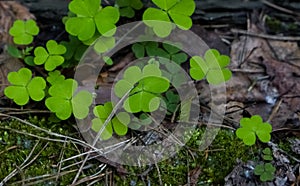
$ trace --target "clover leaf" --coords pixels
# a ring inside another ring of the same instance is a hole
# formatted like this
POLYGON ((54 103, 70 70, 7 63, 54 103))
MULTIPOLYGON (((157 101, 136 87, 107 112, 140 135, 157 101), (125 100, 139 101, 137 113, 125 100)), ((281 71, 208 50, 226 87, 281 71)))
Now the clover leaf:
POLYGON ((134 113, 143 112, 152 112, 158 109, 161 102, 160 94, 166 92, 169 88, 169 80, 161 75, 162 73, 157 64, 153 63, 154 64, 148 64, 144 66, 142 70, 137 66, 132 66, 125 70, 124 74, 122 79, 116 83, 114 87, 114 91, 117 97, 122 98, 129 91, 129 97, 125 99, 124 104, 124 109, 128 112, 134 113))
POLYGON ((174 23, 180 28, 186 30, 190 29, 192 25, 192 21, 190 17, 193 13, 195 9, 195 2, 192 0, 180 0, 182 1, 174 0, 152 0, 152 2, 160 9, 156 8, 147 8, 144 13, 143 15, 143 19, 144 23, 150 27, 152 27, 156 35, 160 37, 165 37, 169 35, 173 29, 172 26, 170 18, 171 18, 174 23))
MULTIPOLYGON (((111 121, 108 122, 100 136, 102 140, 106 140, 112 137, 113 131, 118 135, 121 136, 125 135, 127 133, 128 129, 127 125, 130 123, 130 117, 128 113, 124 112, 119 112, 113 117, 111 121)), ((103 126, 105 122, 110 115, 113 109, 113 106, 111 102, 108 102, 103 105, 99 105, 95 107, 94 108, 93 112, 96 117, 92 121, 92 127, 91 127, 95 132, 99 132, 103 126)))
POLYGON ((262 119, 259 115, 255 115, 250 118, 242 118, 240 121, 241 128, 237 129, 236 134, 238 138, 242 139, 245 144, 250 146, 254 144, 256 140, 256 135, 259 139, 259 140, 265 143, 269 142, 271 138, 270 132, 272 131, 272 127, 269 123, 265 122, 264 123, 262 119))
POLYGON ((166 43, 163 43, 163 47, 166 51, 168 54, 168 59, 169 59, 179 65, 186 61, 188 57, 187 54, 186 54, 182 52, 181 51, 179 47, 175 45, 166 43))
POLYGON ((47 81, 52 85, 59 83, 60 83, 60 82, 65 80, 65 77, 62 75, 61 75, 60 71, 56 70, 48 73, 47 81))
POLYGON ((24 49, 20 50, 15 46, 11 45, 8 45, 7 48, 6 47, 8 53, 13 57, 23 59, 26 64, 30 66, 35 66, 34 61, 33 63, 33 58, 35 57, 31 56, 31 52, 33 49, 33 47, 25 47, 24 49))
POLYGON ((147 52, 147 55, 150 56, 148 53, 149 50, 150 52, 155 50, 156 51, 156 55, 161 57, 165 57, 166 55, 164 54, 166 54, 164 50, 160 48, 159 47, 157 42, 149 41, 145 42, 142 42, 133 44, 132 46, 132 50, 136 57, 137 58, 142 58, 144 57, 146 52, 147 52))
POLYGON ((104 62, 108 65, 113 65, 113 60, 108 56, 103 56, 103 58, 104 62))
POLYGON ((215 49, 210 49, 208 50, 207 50, 203 58, 199 56, 193 56, 190 60, 190 74, 192 78, 196 80, 200 80, 204 78, 206 75, 207 82, 213 85, 217 85, 226 81, 230 79, 232 75, 231 71, 227 68, 227 67, 230 61, 229 57, 225 55, 220 55, 220 53, 215 49))
POLYGON ((180 102, 180 98, 179 95, 174 93, 173 91, 169 90, 165 93, 165 98, 164 98, 167 108, 167 112, 168 110, 167 114, 169 115, 175 112, 177 107, 178 106, 180 102))
POLYGON ((27 45, 33 42, 33 37, 34 36, 38 35, 39 31, 39 28, 34 20, 29 20, 25 21, 21 20, 16 20, 11 28, 10 27, 9 33, 12 37, 13 36, 14 43, 21 45, 27 45))
POLYGON ((8 75, 8 80, 12 85, 5 88, 4 93, 8 98, 13 99, 15 103, 21 106, 27 104, 29 101, 29 96, 32 100, 37 101, 41 101, 45 96, 44 88, 45 89, 46 88, 46 84, 45 80, 41 77, 36 77, 32 78, 32 72, 27 68, 22 68, 17 72, 10 72, 8 75))
POLYGON ((115 33, 116 29, 116 24, 119 19, 119 12, 117 8, 111 6, 101 7, 100 4, 100 0, 73 0, 69 5, 69 10, 77 16, 67 18, 66 23, 65 21, 66 31, 71 35, 76 36, 82 41, 89 40, 95 35, 97 30, 101 35, 108 37, 111 36, 115 33))
POLYGON ((94 47, 94 49, 97 53, 101 54, 100 53, 108 52, 107 51, 115 46, 115 38, 113 37, 105 37, 103 36, 96 40, 94 47))
POLYGON ((134 117, 128 126, 130 128, 136 130, 142 127, 143 126, 147 126, 151 124, 152 122, 152 120, 147 114, 143 113, 138 117, 134 117))
POLYGON ((142 4, 141 0, 117 0, 116 3, 117 7, 119 7, 120 15, 124 17, 133 18, 135 15, 135 11, 133 10, 140 10, 143 6, 143 2, 142 4))
POLYGON ((266 148, 262 151, 263 153, 263 159, 265 160, 269 160, 269 161, 273 160, 272 153, 270 149, 271 148, 266 148))
MULTIPOLYGON (((73 79, 67 79, 65 80, 59 80, 59 83, 54 83, 49 89, 49 93, 51 97, 47 98, 45 102, 45 104, 50 111, 54 112, 59 119, 64 120, 68 119, 71 116, 72 112, 76 118, 81 119, 85 118, 88 115, 89 107, 92 103, 93 98, 90 92, 83 90, 76 93, 75 92, 78 86, 77 82, 73 79)), ((53 83, 52 79, 49 81, 53 83)), ((52 76, 56 76, 58 75, 54 75, 52 76)))
POLYGON ((49 40, 46 44, 46 49, 43 47, 36 47, 34 51, 34 55, 35 55, 34 59, 34 63, 37 65, 41 65, 44 64, 45 69, 48 71, 52 71, 58 66, 64 63, 64 57, 62 56, 66 51, 66 47, 60 44, 53 40, 49 40))
POLYGON ((17 58, 21 58, 19 59, 23 58, 23 54, 22 53, 17 47, 12 45, 8 45, 7 47, 7 51, 12 57, 17 58))
POLYGON ((145 54, 146 52, 148 56, 153 57, 160 57, 168 59, 172 61, 173 61, 179 65, 187 60, 187 56, 185 53, 181 52, 180 48, 175 45, 167 43, 163 43, 162 46, 164 48, 160 48, 158 43, 156 42, 140 42, 142 43, 137 43, 133 44, 132 49, 134 53, 137 58, 141 58, 145 56, 145 54))
POLYGON ((170 80, 171 83, 173 87, 177 88, 181 86, 181 85, 187 81, 186 76, 186 75, 182 73, 178 73, 180 72, 176 66, 172 66, 172 71, 170 71, 162 70, 163 76, 170 80))
POLYGON ((271 163, 267 163, 265 164, 261 164, 256 166, 254 170, 254 174, 260 176, 260 180, 263 181, 272 181, 274 178, 274 173, 276 169, 275 168, 271 163))
POLYGON ((81 41, 76 37, 72 36, 69 35, 69 41, 62 41, 60 44, 64 45, 66 49, 66 51, 64 55, 64 58, 67 60, 71 60, 73 58, 78 61, 80 60, 83 54, 88 47, 87 45, 83 45, 81 41))

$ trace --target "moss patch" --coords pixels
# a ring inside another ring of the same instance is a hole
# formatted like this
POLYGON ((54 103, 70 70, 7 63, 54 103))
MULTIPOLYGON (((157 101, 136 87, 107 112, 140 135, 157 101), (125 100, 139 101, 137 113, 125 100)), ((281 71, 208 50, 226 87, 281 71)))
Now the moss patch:
POLYGON ((198 178, 198 185, 217 184, 223 184, 225 176, 229 174, 236 164, 237 159, 244 161, 253 159, 256 155, 257 152, 249 146, 244 145, 242 141, 238 139, 232 131, 225 130, 221 129, 212 144, 206 151, 199 151, 198 146, 205 128, 195 130, 186 147, 180 150, 178 154, 174 157, 157 164, 157 167, 153 165, 149 167, 144 167, 140 168, 136 167, 126 167, 131 173, 131 175, 126 176, 126 179, 116 176, 114 177, 118 185, 142 185, 150 183, 152 185, 160 185, 159 179, 163 184, 178 185, 183 185, 188 183, 188 174, 200 168, 200 174, 198 178))
MULTIPOLYGON (((16 168, 17 172, 8 182, 9 185, 20 185, 23 183, 31 185, 69 185, 77 172, 78 166, 73 166, 69 168, 65 169, 64 168, 75 163, 81 158, 68 161, 59 165, 59 161, 82 153, 82 148, 70 142, 57 142, 30 136, 32 134, 42 137, 53 139, 59 139, 36 129, 16 120, 10 120, 0 122, 0 159, 5 161, 0 161, 0 182, 16 168)), ((27 120, 35 125, 56 133, 75 137, 75 138, 79 136, 77 132, 71 123, 62 122, 58 123, 54 123, 44 118, 32 117, 27 120)), ((95 163, 97 166, 99 163, 95 163)))

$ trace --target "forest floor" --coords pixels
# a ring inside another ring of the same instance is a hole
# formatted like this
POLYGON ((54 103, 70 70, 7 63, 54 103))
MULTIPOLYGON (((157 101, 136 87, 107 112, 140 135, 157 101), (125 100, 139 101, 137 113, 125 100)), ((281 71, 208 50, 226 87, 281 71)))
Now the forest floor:
MULTIPOLYGON (((226 111, 221 129, 212 144, 202 152, 197 148, 205 129, 205 125, 200 126, 192 133, 189 142, 173 157, 158 163, 149 166, 135 167, 117 164, 96 154, 90 157, 84 167, 80 167, 85 157, 84 153, 90 148, 80 134, 75 119, 64 121, 56 121, 41 109, 39 104, 33 104, 25 108, 20 108, 15 105, 2 94, 7 82, 6 78, 8 73, 24 66, 23 63, 9 56, 5 51, 5 45, 11 42, 11 38, 7 35, 8 27, 15 19, 36 18, 41 31, 34 42, 35 46, 42 45, 49 39, 60 41, 68 38, 61 20, 67 13, 68 1, 64 1, 60 7, 56 9, 52 2, 47 9, 47 1, 24 1, 22 5, 6 6, 0 2, 0 26, 4 31, 0 30, 0 81, 2 85, 0 89, 0 185, 70 185, 80 169, 80 177, 71 185, 279 185, 300 185, 300 26, 300 3, 296 1, 282 1, 274 3, 270 1, 233 1, 207 0, 207 2, 197 2, 197 8, 193 18, 194 26, 190 29, 205 41, 210 48, 218 49, 221 53, 229 56, 231 60, 229 68, 233 72, 233 76, 226 84, 226 111), (266 144, 245 145, 235 134, 241 118, 259 115, 272 125, 272 141, 266 144), (273 181, 262 182, 258 176, 254 174, 254 167, 264 162, 262 150, 269 147, 273 157, 271 161, 276 169, 273 181)), ((113 79, 121 69, 134 59, 132 52, 125 51, 118 58, 118 63, 114 66, 106 66, 99 76, 98 86, 103 86, 95 102, 100 103, 110 95, 113 79)), ((196 86, 201 95, 203 103, 201 109, 205 112, 210 109, 208 98, 210 93, 208 84, 200 82, 196 86)), ((73 69, 63 69, 67 76, 72 76, 73 69)), ((224 96, 216 94, 216 98, 224 96)), ((35 68, 37 74, 41 72, 35 68)))

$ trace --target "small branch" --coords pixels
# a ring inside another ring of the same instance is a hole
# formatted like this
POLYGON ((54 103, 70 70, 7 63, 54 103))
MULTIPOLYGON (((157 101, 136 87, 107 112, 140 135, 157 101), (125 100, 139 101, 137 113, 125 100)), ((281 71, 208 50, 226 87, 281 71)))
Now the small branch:
POLYGON ((263 4, 264 3, 266 5, 278 10, 288 14, 295 15, 299 17, 300 17, 300 14, 297 13, 288 9, 281 7, 266 0, 261 0, 263 4))
POLYGON ((286 36, 279 36, 263 34, 255 33, 244 30, 236 29, 231 29, 231 32, 237 34, 249 35, 250 36, 262 38, 267 39, 273 40, 286 41, 300 41, 300 37, 286 36))
POLYGON ((282 99, 281 99, 276 103, 275 107, 273 107, 272 111, 267 121, 268 122, 270 122, 275 116, 277 114, 280 107, 282 103, 282 99))

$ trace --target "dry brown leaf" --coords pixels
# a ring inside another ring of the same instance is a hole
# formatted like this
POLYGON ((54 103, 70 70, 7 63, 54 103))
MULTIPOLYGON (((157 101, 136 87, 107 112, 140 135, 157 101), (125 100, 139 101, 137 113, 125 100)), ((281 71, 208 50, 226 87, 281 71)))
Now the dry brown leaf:
MULTIPOLYGON (((271 122, 274 128, 280 128, 292 121, 295 126, 299 126, 299 119, 296 114, 300 108, 300 100, 299 96, 300 88, 300 67, 289 62, 290 57, 296 59, 295 55, 300 54, 300 50, 296 42, 267 40, 262 38, 250 36, 242 36, 233 42, 231 53, 231 63, 230 67, 240 73, 234 73, 232 80, 228 82, 229 90, 228 96, 229 100, 235 100, 245 103, 253 101, 257 103, 248 109, 251 114, 258 114, 263 115, 265 120, 271 114, 276 102, 276 100, 279 96, 283 96, 283 100, 277 112, 270 122, 271 122), (249 97, 249 90, 249 79, 253 86, 251 90, 252 96, 249 97), (267 77, 263 80, 258 79, 262 77, 267 77), (284 97, 284 95, 289 95, 289 97, 284 97), (244 83, 244 87, 240 85, 244 83), (252 72, 259 72, 257 73, 250 73, 252 72)), ((251 33, 261 33, 256 27, 255 25, 251 25, 251 33)))

